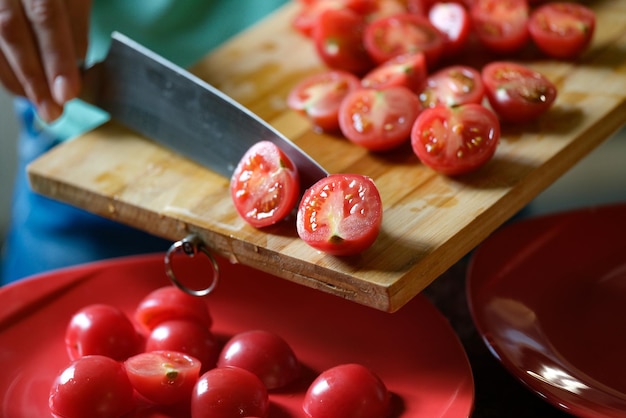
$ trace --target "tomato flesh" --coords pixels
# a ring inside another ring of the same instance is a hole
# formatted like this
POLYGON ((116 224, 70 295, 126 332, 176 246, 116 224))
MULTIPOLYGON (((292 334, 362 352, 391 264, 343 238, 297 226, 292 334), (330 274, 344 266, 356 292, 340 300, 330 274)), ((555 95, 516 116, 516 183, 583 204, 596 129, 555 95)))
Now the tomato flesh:
POLYGON ((528 26, 529 12, 529 8, 526 0, 476 0, 470 11, 470 15, 474 31, 483 45, 490 50, 499 53, 513 53, 519 50, 528 43, 529 39, 528 26))
POLYGON ((368 177, 358 174, 331 174, 316 183, 306 191, 301 201, 297 215, 297 227, 298 235, 309 245, 328 254, 344 256, 358 254, 371 246, 377 238, 382 222, 382 204, 380 195, 373 180, 368 177))
POLYGON ((558 59, 573 59, 586 50, 591 42, 595 28, 595 13, 587 7, 578 3, 552 2, 540 6, 532 12, 529 22, 529 31, 533 40, 539 49, 547 55, 558 59))
POLYGON ((475 104, 467 104, 452 108, 443 106, 425 109, 416 120, 412 133, 412 146, 415 153, 424 164, 443 174, 450 175, 460 175, 476 170, 490 160, 494 154, 500 137, 500 127, 497 117, 492 111, 481 105, 475 104))
POLYGON ((299 176, 298 169, 287 155, 274 143, 267 141, 261 141, 251 147, 244 155, 232 175, 230 187, 232 199, 236 210, 245 221, 257 229, 273 225, 282 220, 289 215, 295 206, 300 195, 299 176))
POLYGON ((428 75, 424 54, 420 52, 399 55, 379 65, 362 77, 361 84, 364 88, 379 89, 395 86, 403 86, 414 92, 420 91, 423 87, 428 75))
POLYGON ((452 106, 456 106, 469 103, 475 103, 480 104, 484 97, 484 85, 480 72, 472 67, 461 65, 453 65, 441 69, 427 77, 426 85, 420 92, 419 97, 421 104, 424 108, 433 107, 440 105, 452 106))

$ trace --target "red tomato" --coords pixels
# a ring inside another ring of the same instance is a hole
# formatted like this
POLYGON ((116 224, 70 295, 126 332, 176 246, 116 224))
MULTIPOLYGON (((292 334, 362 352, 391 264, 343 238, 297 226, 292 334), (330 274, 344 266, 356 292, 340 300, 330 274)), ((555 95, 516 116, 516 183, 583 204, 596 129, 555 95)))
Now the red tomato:
POLYGON ((444 48, 444 54, 450 56, 459 52, 467 43, 471 29, 471 23, 468 10, 460 3, 453 1, 441 1, 432 5, 428 13, 428 17, 431 23, 446 36, 444 48))
POLYGON ((183 353, 198 359, 202 365, 202 370, 205 371, 215 366, 221 347, 217 337, 205 326, 195 321, 183 320, 171 320, 162 322, 154 328, 146 340, 145 351, 175 351, 183 353))
POLYGON ((482 44, 490 50, 499 53, 512 53, 517 51, 527 44, 529 39, 529 35, 527 25, 529 17, 529 8, 526 0, 476 0, 470 11, 471 20, 475 33, 482 44))
POLYGON ((301 201, 297 215, 297 231, 299 236, 312 247, 333 255, 355 255, 370 247, 376 239, 381 227, 383 210, 380 195, 372 178, 357 174, 332 174, 314 184, 306 191, 301 201))
POLYGON ((571 59, 576 57, 587 49, 591 41, 595 28, 596 17, 594 11, 585 6, 577 3, 555 2, 540 6, 532 12, 529 22, 529 32, 537 47, 546 54, 552 57, 562 59, 571 59))
POLYGON ((363 44, 363 31, 365 27, 365 17, 349 9, 330 9, 325 11, 319 16, 317 24, 313 30, 312 35, 316 51, 325 64, 332 69, 344 70, 356 74, 363 74, 374 66, 363 44))
POLYGON ((128 379, 135 390, 146 399, 156 404, 169 405, 190 401, 193 389, 199 377, 201 365, 200 361, 190 356, 174 351, 153 351, 141 353, 127 359, 124 363, 128 379))
POLYGON ((498 120, 495 114, 484 106, 472 103, 451 108, 446 106, 439 106, 424 110, 416 120, 412 133, 412 146, 415 153, 424 164, 441 173, 448 175, 460 175, 475 170, 490 160, 495 152, 500 136, 500 128, 498 120))
POLYGON ((390 410, 390 393, 382 380, 373 372, 365 366, 358 364, 342 364, 329 369, 321 373, 313 382, 307 390, 303 404, 303 409, 307 417, 312 418, 375 418, 388 417, 390 410))
POLYGON ((239 367, 225 367, 209 370, 200 377, 194 388, 191 404, 191 418, 220 418, 253 417, 266 418, 269 413, 270 402, 267 389, 261 380, 253 373, 239 367))
POLYGON ((422 52, 416 52, 399 55, 379 65, 364 76, 361 80, 361 85, 365 88, 380 89, 393 86, 403 86, 414 92, 420 91, 424 86, 428 73, 424 56, 422 52))
POLYGON ((470 103, 482 103, 485 93, 484 84, 482 80, 481 73, 477 70, 471 67, 463 65, 452 65, 439 70, 428 77, 425 88, 420 92, 419 97, 422 107, 434 107, 439 105, 454 106, 470 103))
POLYGON ((444 35, 430 23, 427 17, 409 13, 403 13, 379 19, 366 26, 364 33, 364 45, 371 57, 379 64, 383 63, 398 55, 415 52, 420 52, 424 53, 428 69, 434 68, 442 54, 445 40, 444 35))
POLYGON ((356 90, 346 96, 340 109, 339 116, 340 128, 344 136, 352 142, 373 151, 385 151, 396 147, 407 141, 410 135, 411 128, 421 108, 417 95, 405 87, 398 86, 381 89, 364 89, 356 90))
POLYGON ((290 345, 279 335, 265 330, 252 330, 237 334, 228 341, 221 352, 217 364, 218 368, 230 366, 243 368, 257 375, 269 390, 281 388, 296 380, 300 373, 300 364, 290 345))
POLYGON ((315 74, 306 78, 296 85, 290 92, 287 99, 287 103, 290 108, 306 116, 317 129, 329 132, 339 130, 338 116, 339 108, 343 99, 349 92, 361 87, 360 80, 358 77, 348 72, 335 70, 315 74))
POLYGON ((557 90, 555 85, 543 75, 525 66, 510 62, 491 62, 482 69, 482 76, 485 87, 485 92, 491 106, 502 120, 508 122, 519 123, 531 121, 546 112, 552 105, 557 95, 557 90))
POLYGON ((301 9, 296 14, 292 22, 293 27, 306 36, 312 36, 312 32, 318 23, 319 16, 327 10, 348 9, 364 15, 376 9, 375 0, 315 0, 313 1, 301 1, 300 4, 301 9))
POLYGON ((288 216, 294 208, 300 195, 299 173, 297 168, 288 156, 274 143, 267 141, 261 141, 252 146, 244 155, 232 175, 230 184, 231 196, 236 210, 245 221, 256 228, 262 228, 275 224, 288 216))
POLYGON ((212 326, 212 319, 207 306, 204 300, 186 293, 174 286, 164 286, 151 292, 142 299, 135 310, 135 319, 140 324, 148 331, 150 331, 162 322, 175 319, 182 319, 196 321, 208 328, 212 326))
POLYGON ((134 405, 133 389, 122 364, 106 356, 94 355, 88 355, 74 361, 56 377, 52 385, 49 400, 50 411, 57 416, 65 418, 103 418, 120 417, 131 410, 134 405))
POLYGON ((142 342, 139 334, 126 314, 116 307, 104 304, 92 304, 81 309, 73 315, 66 329, 65 338, 66 349, 70 359, 75 360, 86 355, 94 354, 107 356, 117 360, 124 360, 140 351, 142 342))

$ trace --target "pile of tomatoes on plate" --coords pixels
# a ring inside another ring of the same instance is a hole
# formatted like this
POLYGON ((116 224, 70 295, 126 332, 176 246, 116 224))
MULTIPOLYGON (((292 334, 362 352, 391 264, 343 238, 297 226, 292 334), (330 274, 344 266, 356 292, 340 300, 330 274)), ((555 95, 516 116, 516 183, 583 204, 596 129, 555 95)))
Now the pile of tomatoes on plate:
MULTIPOLYGON (((74 314, 66 327, 65 342, 70 364, 58 374, 51 387, 49 405, 53 416, 67 418, 99 418, 163 416, 202 418, 267 418, 270 413, 272 391, 287 393, 302 385, 301 364, 292 347, 278 334, 262 329, 243 330, 223 341, 212 332, 213 319, 204 300, 190 295, 173 286, 165 286, 152 291, 139 302, 132 317, 111 304, 93 304, 85 306, 74 314)), ((302 404, 303 413, 309 418, 384 418, 391 410, 390 394, 384 383, 373 371, 358 363, 344 363, 325 370, 310 383, 302 404)))
POLYGON ((311 76, 295 86, 288 98, 288 106, 308 117, 318 130, 331 133, 340 132, 347 139, 372 151, 391 150, 410 140, 413 150, 422 163, 446 175, 460 175, 478 169, 493 156, 499 141, 501 123, 527 123, 545 113, 552 106, 557 94, 556 86, 544 76, 519 62, 513 62, 508 58, 519 57, 531 45, 536 46, 543 56, 559 59, 575 59, 589 46, 595 27, 595 16, 592 10, 578 3, 566 2, 544 2, 519 0, 299 0, 300 9, 293 20, 293 26, 310 39, 328 71, 311 76))
MULTIPOLYGON (((412 150, 423 164, 444 175, 457 176, 477 170, 492 158, 499 143, 502 123, 526 124, 546 113, 557 97, 557 88, 547 77, 518 61, 503 58, 518 57, 533 46, 544 57, 574 60, 589 47, 595 27, 595 16, 592 10, 578 3, 515 0, 297 0, 300 8, 293 19, 293 27, 310 40, 327 70, 310 76, 294 86, 287 99, 288 106, 308 118, 317 131, 341 135, 356 144, 373 152, 388 152, 410 142, 412 150)), ((254 227, 263 228, 289 217, 293 209, 297 210, 297 234, 313 248, 335 255, 355 255, 370 247, 378 235, 382 221, 382 205, 373 180, 359 174, 334 174, 310 188, 299 202, 298 169, 274 144, 264 143, 253 148, 242 160, 231 180, 232 199, 239 215, 254 227)))

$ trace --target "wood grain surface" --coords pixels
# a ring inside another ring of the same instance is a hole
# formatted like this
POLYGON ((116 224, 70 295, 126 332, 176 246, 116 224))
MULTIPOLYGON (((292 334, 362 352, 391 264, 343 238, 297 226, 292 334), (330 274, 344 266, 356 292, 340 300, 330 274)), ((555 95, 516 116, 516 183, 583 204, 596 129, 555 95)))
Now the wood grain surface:
POLYGON ((344 258, 330 256, 313 250, 297 237, 294 219, 264 230, 256 230, 237 217, 227 189, 230 181, 112 122, 57 147, 28 166, 29 178, 35 191, 117 221, 175 241, 195 232, 209 248, 233 261, 250 265, 280 277, 385 311, 395 312, 626 122, 626 0, 603 0, 588 2, 597 13, 598 23, 592 47, 576 64, 533 57, 532 50, 526 61, 558 85, 559 95, 552 110, 537 121, 524 126, 504 127, 501 142, 493 160, 475 173, 456 178, 443 177, 421 164, 408 147, 382 154, 368 152, 338 136, 317 134, 305 119, 286 108, 285 96, 302 77, 323 70, 310 42, 291 29, 290 22, 298 6, 291 3, 205 57, 190 70, 242 103, 298 144, 330 172, 355 172, 372 176, 380 190, 384 206, 383 230, 374 245, 360 256, 344 258))

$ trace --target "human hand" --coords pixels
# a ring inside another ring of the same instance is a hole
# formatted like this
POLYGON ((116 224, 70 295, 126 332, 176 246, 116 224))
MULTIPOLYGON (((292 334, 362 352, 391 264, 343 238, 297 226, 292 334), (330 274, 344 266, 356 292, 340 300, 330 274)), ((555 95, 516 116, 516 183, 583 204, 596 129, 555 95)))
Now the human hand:
POLYGON ((84 58, 87 50, 89 19, 91 0, 0 0, 0 81, 8 91, 14 94, 27 97, 35 106, 41 118, 49 123, 55 120, 62 114, 64 104, 77 96, 80 90, 80 77, 79 64, 84 58))

